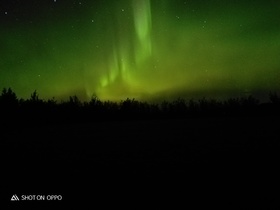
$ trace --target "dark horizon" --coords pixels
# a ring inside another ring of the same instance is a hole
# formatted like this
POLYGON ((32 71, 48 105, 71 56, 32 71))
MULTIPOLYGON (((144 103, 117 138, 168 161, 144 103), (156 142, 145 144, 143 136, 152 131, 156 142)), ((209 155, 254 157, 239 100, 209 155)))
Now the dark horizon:
POLYGON ((0 96, 0 112, 2 116, 1 123, 9 122, 10 126, 17 125, 21 125, 22 122, 27 121, 31 123, 66 123, 70 122, 75 124, 111 120, 115 121, 122 120, 149 120, 156 119, 160 120, 198 118, 202 117, 211 118, 252 117, 277 117, 280 113, 280 98, 277 94, 271 92, 268 96, 269 102, 264 103, 251 95, 243 97, 229 98, 225 100, 219 100, 212 98, 202 98, 195 100, 193 99, 187 100, 181 97, 171 100, 162 100, 157 102, 141 101, 131 98, 127 98, 118 102, 114 101, 102 101, 97 96, 93 96, 90 101, 81 101, 76 95, 69 96, 68 100, 64 100, 58 101, 54 98, 46 100, 40 98, 39 94, 35 90, 30 96, 30 98, 26 99, 18 98, 15 92, 10 88, 4 88, 0 96))
POLYGON ((254 91, 248 91, 241 92, 234 90, 229 90, 225 91, 221 90, 216 90, 190 92, 190 91, 175 90, 163 91, 156 94, 142 94, 137 97, 132 97, 134 96, 129 94, 118 99, 113 100, 107 99, 102 100, 98 95, 94 93, 89 97, 82 91, 73 91, 68 94, 57 96, 55 98, 55 94, 48 98, 43 98, 40 92, 36 89, 29 93, 27 97, 21 97, 16 93, 12 87, 4 87, 1 91, 2 95, 4 91, 8 91, 9 90, 16 95, 17 99, 23 101, 31 99, 32 94, 36 93, 36 94, 40 100, 45 101, 54 100, 59 103, 70 101, 69 100, 70 97, 77 97, 81 103, 86 103, 92 100, 92 98, 96 98, 101 101, 109 101, 115 103, 120 103, 128 99, 155 104, 159 104, 164 101, 170 102, 174 101, 178 99, 182 99, 186 101, 195 100, 193 101, 198 101, 202 99, 210 100, 214 100, 222 102, 233 98, 238 99, 244 98, 253 97, 259 101, 259 103, 267 103, 271 102, 271 95, 276 95, 276 96, 280 95, 280 92, 276 91, 266 91, 262 90, 254 91))

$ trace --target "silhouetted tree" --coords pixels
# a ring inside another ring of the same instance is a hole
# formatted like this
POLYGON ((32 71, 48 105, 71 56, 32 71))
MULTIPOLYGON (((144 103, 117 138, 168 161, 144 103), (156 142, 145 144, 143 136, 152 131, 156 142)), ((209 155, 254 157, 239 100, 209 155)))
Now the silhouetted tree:
POLYGON ((31 99, 30 100, 35 102, 38 101, 39 101, 39 97, 36 90, 31 94, 31 99))
POLYGON ((52 99, 48 99, 47 102, 48 106, 55 107, 53 106, 57 106, 57 102, 54 97, 52 99))
POLYGON ((164 112, 166 114, 170 112, 170 103, 168 101, 164 100, 165 101, 162 101, 160 105, 160 108, 163 114, 164 112))
POLYGON ((26 107, 27 106, 37 109, 38 108, 42 108, 42 107, 44 103, 44 101, 43 100, 39 98, 39 96, 37 92, 37 90, 36 90, 30 95, 30 99, 26 99, 28 100, 24 101, 23 105, 24 103, 26 107))
POLYGON ((280 97, 276 94, 278 93, 273 92, 275 93, 270 92, 269 94, 270 102, 271 100, 272 104, 279 105, 280 103, 280 97))
POLYGON ((241 98, 241 105, 244 107, 251 107, 255 106, 259 104, 259 100, 250 95, 251 96, 249 96, 246 98, 241 98))
POLYGON ((197 114, 199 110, 199 104, 192 99, 190 101, 189 99, 188 106, 188 114, 193 116, 197 114))
POLYGON ((9 109, 10 110, 16 108, 18 105, 18 100, 16 95, 12 90, 11 88, 8 88, 8 91, 5 87, 2 91, 2 93, 0 97, 0 106, 5 109, 9 109))
POLYGON ((78 107, 82 106, 82 104, 78 97, 75 95, 74 96, 70 96, 69 99, 69 104, 72 106, 78 107))
POLYGON ((173 101, 171 106, 172 108, 172 114, 173 112, 176 116, 177 117, 184 117, 186 113, 187 109, 187 105, 184 99, 183 98, 179 98, 177 99, 174 101, 173 101))
POLYGON ((12 123, 16 122, 16 118, 18 117, 18 109, 19 105, 18 100, 16 95, 12 90, 11 88, 5 89, 7 88, 4 88, 0 97, 0 123, 12 123))

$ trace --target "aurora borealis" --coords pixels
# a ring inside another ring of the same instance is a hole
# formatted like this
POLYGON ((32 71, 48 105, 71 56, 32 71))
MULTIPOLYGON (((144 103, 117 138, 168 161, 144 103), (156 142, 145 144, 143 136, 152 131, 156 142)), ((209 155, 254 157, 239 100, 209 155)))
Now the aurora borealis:
POLYGON ((261 94, 280 90, 280 3, 275 0, 232 0, 228 1, 216 0, 114 0, 44 0, 40 1, 32 0, 1 0, 0 7, 0 55, 0 88, 11 87, 19 97, 27 98, 36 88, 41 98, 64 98, 70 95, 76 95, 85 100, 95 94, 101 99, 118 100, 128 98, 145 99, 177 97, 214 96, 221 97, 246 94, 261 94))

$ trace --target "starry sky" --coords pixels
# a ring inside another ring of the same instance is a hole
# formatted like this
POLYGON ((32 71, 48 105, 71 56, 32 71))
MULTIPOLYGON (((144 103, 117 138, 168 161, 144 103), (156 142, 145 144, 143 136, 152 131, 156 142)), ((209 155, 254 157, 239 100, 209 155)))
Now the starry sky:
POLYGON ((166 99, 180 97, 190 98, 201 97, 215 97, 220 98, 252 94, 258 97, 268 95, 269 91, 280 92, 280 5, 279 0, 123 0, 0 0, 0 88, 10 87, 22 98, 29 98, 31 93, 36 89, 41 98, 48 99, 54 97, 58 99, 67 98, 71 95, 76 95, 83 100, 87 100, 96 95, 103 100, 122 100, 128 97, 141 100, 166 99))

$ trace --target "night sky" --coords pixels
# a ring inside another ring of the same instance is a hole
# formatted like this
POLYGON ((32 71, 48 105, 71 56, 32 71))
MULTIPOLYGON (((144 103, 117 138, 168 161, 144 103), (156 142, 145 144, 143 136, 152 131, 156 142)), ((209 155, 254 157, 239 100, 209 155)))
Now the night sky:
POLYGON ((127 0, 0 0, 0 88, 10 87, 17 93, 18 97, 29 98, 31 93, 36 89, 42 99, 54 98, 62 99, 75 94, 83 100, 90 99, 93 94, 104 100, 120 100, 128 97, 146 100, 161 98, 184 97, 220 97, 241 96, 251 94, 258 96, 280 90, 280 4, 279 0, 127 0))

